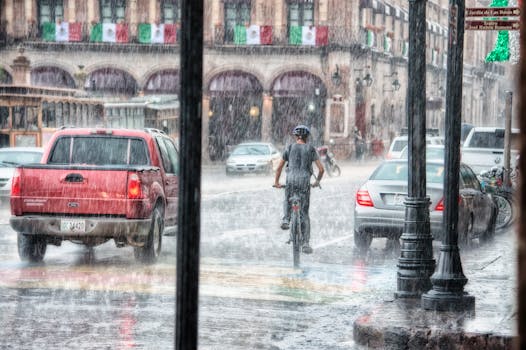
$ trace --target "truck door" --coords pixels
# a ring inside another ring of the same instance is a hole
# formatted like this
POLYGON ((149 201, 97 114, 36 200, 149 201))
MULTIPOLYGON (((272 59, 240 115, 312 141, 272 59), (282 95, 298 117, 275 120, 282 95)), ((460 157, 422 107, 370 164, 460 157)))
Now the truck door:
POLYGON ((163 184, 167 203, 165 215, 165 222, 167 226, 174 226, 177 222, 178 196, 178 190, 179 158, 177 149, 171 139, 159 136, 155 138, 160 151, 164 172, 163 184))

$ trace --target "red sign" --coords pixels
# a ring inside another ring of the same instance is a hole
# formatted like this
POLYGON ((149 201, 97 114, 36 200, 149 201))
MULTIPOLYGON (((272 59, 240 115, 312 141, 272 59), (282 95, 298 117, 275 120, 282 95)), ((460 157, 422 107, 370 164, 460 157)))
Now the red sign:
POLYGON ((468 17, 515 17, 520 16, 520 7, 492 7, 490 8, 466 8, 465 16, 468 17))
POLYGON ((520 22, 517 20, 508 20, 510 21, 504 20, 465 20, 465 30, 519 30, 520 26, 520 22))

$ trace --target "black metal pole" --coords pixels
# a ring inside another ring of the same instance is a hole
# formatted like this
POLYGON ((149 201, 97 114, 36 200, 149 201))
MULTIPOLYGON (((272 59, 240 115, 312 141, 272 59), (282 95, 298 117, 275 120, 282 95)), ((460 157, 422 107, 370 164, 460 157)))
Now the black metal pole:
POLYGON ((397 285, 397 291, 394 295, 398 298, 417 298, 431 288, 430 277, 434 270, 435 266, 432 249, 432 237, 430 231, 429 208, 430 201, 426 194, 426 159, 425 155, 426 119, 426 91, 425 87, 426 77, 426 0, 409 0, 409 7, 408 89, 407 94, 408 154, 408 195, 405 202, 406 209, 404 230, 401 237, 401 255, 398 262, 397 285))
POLYGON ((444 311, 454 311, 473 310, 475 302, 475 298, 466 294, 463 289, 468 280, 463 274, 458 245, 458 208, 459 186, 460 149, 462 98, 463 56, 464 21, 465 5, 464 0, 449 0, 449 37, 447 63, 446 121, 445 122, 445 145, 444 210, 444 230, 445 234, 442 242, 436 271, 431 278, 433 288, 422 296, 422 307, 429 310, 444 311))
POLYGON ((183 0, 181 6, 182 11, 180 69, 180 97, 181 102, 180 115, 180 161, 178 227, 177 246, 175 348, 179 350, 188 350, 197 349, 198 341, 198 303, 200 230, 201 158, 202 121, 201 114, 202 91, 203 47, 203 0, 183 0))

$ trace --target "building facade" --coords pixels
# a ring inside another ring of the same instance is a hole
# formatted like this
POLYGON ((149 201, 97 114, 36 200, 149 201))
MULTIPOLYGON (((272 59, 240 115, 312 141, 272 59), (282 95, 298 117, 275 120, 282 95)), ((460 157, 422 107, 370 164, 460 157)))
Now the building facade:
MULTIPOLYGON (((230 146, 246 140, 266 140, 281 146, 289 142, 290 129, 297 123, 307 124, 313 129, 313 142, 320 144, 332 139, 336 140, 336 151, 342 158, 352 155, 352 130, 356 126, 368 141, 379 139, 386 143, 406 126, 407 55, 409 18, 406 0, 205 0, 204 35, 204 90, 202 106, 203 143, 206 159, 223 160, 230 146)), ((109 96, 123 100, 150 94, 179 95, 179 40, 180 4, 178 0, 0 0, 0 84, 20 84, 13 61, 20 55, 18 49, 23 44, 24 55, 30 62, 30 76, 26 79, 30 85, 83 90, 97 97, 109 96)), ((496 32, 473 32, 465 33, 463 92, 463 121, 475 124, 496 125, 504 108, 504 91, 512 89, 507 64, 485 63, 485 57, 494 47, 496 32)), ((429 0, 427 4, 426 49, 426 89, 427 127, 442 129, 444 124, 448 27, 448 0, 429 0)), ((489 4, 470 0, 466 7, 483 7, 489 4)))

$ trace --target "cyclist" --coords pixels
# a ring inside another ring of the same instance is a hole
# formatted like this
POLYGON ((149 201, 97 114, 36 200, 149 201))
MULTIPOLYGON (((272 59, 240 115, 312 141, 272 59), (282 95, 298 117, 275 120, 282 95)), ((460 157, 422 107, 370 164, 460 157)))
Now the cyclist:
POLYGON ((302 231, 304 234, 304 244, 302 248, 303 253, 312 254, 312 249, 309 244, 310 236, 310 221, 309 214, 310 192, 310 178, 313 174, 312 163, 314 162, 318 169, 318 174, 316 179, 312 186, 315 187, 319 186, 324 170, 323 166, 316 151, 315 146, 306 143, 311 130, 305 125, 299 125, 294 128, 292 133, 295 137, 296 141, 288 146, 284 151, 276 172, 274 186, 278 188, 282 187, 279 181, 283 167, 287 164, 286 173, 286 184, 284 206, 284 214, 281 225, 281 228, 285 230, 289 229, 290 213, 290 204, 289 199, 294 194, 298 195, 300 199, 301 205, 300 211, 302 220, 302 231))

